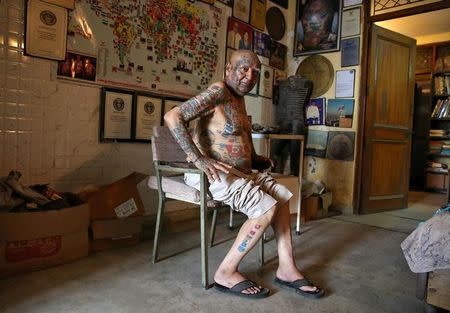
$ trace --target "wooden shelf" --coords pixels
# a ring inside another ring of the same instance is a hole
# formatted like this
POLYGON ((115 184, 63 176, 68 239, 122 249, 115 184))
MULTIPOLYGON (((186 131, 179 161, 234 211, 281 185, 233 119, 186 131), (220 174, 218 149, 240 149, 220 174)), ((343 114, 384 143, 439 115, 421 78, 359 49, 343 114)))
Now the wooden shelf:
POLYGON ((450 136, 429 136, 429 139, 450 139, 450 136))
POLYGON ((429 153, 430 156, 439 157, 450 158, 450 155, 438 153, 429 153))

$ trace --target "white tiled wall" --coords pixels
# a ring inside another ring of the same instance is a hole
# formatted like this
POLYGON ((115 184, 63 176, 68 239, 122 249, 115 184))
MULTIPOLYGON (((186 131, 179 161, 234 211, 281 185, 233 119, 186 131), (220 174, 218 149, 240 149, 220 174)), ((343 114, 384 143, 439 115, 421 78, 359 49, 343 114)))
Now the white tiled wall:
MULTIPOLYGON (((56 79, 56 62, 23 55, 24 27, 23 23, 24 5, 22 0, 0 0, 0 176, 6 176, 11 169, 20 170, 23 174, 21 182, 26 185, 37 183, 50 183, 56 190, 75 192, 93 186, 109 183, 134 171, 150 174, 153 170, 150 144, 130 144, 124 143, 100 144, 98 140, 100 89, 96 86, 71 84, 56 79)), ((145 183, 140 183, 139 189, 147 211, 154 213, 157 200, 155 192, 146 190, 145 183)))

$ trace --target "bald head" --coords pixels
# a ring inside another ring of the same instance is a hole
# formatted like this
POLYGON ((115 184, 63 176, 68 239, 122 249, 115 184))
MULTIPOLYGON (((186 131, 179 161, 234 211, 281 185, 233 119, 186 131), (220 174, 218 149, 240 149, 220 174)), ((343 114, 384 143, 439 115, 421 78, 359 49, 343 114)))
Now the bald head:
POLYGON ((252 51, 248 50, 237 50, 232 53, 230 60, 227 64, 225 70, 225 83, 235 94, 239 96, 243 96, 252 90, 256 83, 258 79, 261 65, 259 60, 257 56, 252 51))
POLYGON ((236 65, 237 61, 247 60, 250 62, 254 62, 256 63, 258 68, 260 67, 260 63, 259 59, 255 53, 249 50, 236 50, 234 51, 233 51, 230 57, 230 61, 231 65, 236 65))

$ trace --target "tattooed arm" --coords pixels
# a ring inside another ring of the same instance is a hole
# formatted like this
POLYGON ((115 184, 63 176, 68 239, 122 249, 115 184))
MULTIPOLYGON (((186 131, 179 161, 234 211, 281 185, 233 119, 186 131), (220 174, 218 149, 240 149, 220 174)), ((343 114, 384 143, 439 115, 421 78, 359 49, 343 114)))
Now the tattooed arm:
POLYGON ((197 96, 186 101, 179 106, 174 108, 165 114, 164 119, 175 139, 186 154, 189 161, 193 162, 196 167, 204 171, 210 181, 219 180, 218 170, 227 173, 230 167, 226 164, 203 155, 195 144, 187 128, 187 123, 196 118, 200 118, 204 115, 210 112, 218 105, 224 102, 228 96, 222 85, 214 84, 197 96))

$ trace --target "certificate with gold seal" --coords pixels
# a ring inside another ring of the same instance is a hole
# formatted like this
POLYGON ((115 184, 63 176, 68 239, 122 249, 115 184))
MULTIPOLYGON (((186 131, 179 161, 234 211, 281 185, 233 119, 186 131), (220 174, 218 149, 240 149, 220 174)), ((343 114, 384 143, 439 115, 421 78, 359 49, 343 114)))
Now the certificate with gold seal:
POLYGON ((37 0, 28 0, 27 4, 25 44, 25 53, 33 56, 57 60, 65 60, 66 47, 68 12, 66 8, 37 0))
POLYGON ((150 96, 142 95, 138 94, 136 101, 136 113, 135 136, 135 140, 150 140, 153 133, 153 126, 161 126, 162 99, 150 96))

